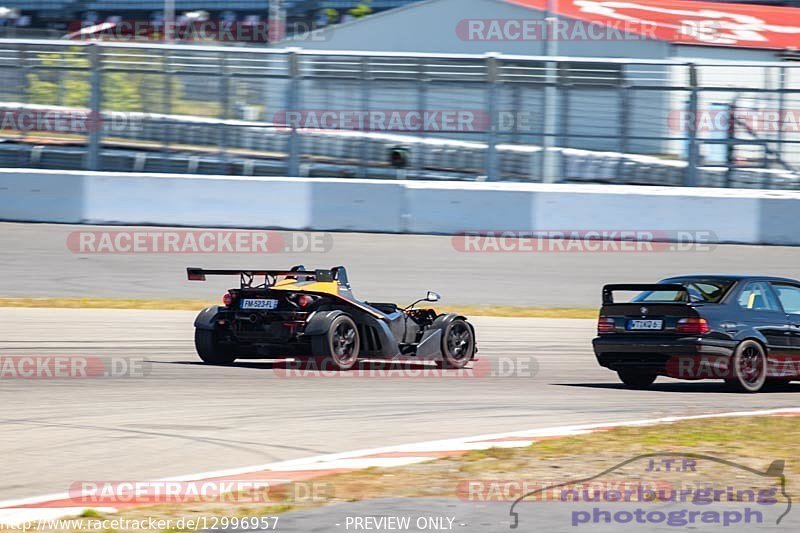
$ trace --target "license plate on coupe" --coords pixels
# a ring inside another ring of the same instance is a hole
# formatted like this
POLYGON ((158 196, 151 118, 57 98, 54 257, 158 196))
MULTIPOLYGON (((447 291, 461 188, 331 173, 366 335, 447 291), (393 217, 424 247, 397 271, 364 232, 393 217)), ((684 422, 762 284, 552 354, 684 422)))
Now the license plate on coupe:
POLYGON ((272 310, 277 309, 278 305, 278 300, 274 299, 243 299, 241 305, 241 309, 252 310, 272 310))
POLYGON ((627 325, 627 330, 632 331, 646 331, 663 330, 663 320, 643 319, 636 319, 634 320, 628 320, 627 325))

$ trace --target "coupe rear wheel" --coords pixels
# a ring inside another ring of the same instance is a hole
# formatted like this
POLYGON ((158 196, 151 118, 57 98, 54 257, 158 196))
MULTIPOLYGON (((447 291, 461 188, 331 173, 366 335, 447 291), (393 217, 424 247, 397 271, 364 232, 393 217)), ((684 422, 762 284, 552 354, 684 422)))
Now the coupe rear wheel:
POLYGON ((731 360, 731 372, 733 377, 725 380, 728 386, 737 391, 751 393, 759 392, 764 386, 766 382, 767 372, 767 360, 765 352, 763 348, 757 341, 747 340, 741 343, 737 348, 731 360))
POLYGON ((624 369, 617 371, 620 379, 624 384, 633 389, 641 390, 649 388, 654 383, 657 378, 657 374, 652 372, 637 370, 624 369))
POLYGON ((346 315, 340 315, 332 321, 327 334, 315 338, 312 345, 315 358, 319 363, 321 370, 330 369, 345 371, 352 369, 357 364, 360 347, 360 339, 356 325, 352 318, 346 315))
POLYGON ((231 365, 236 358, 230 354, 225 352, 220 346, 217 340, 216 333, 210 330, 196 329, 195 334, 195 342, 196 350, 200 358, 204 363, 212 365, 231 365))
POLYGON ((436 363, 442 368, 454 368, 458 369, 463 368, 472 360, 474 353, 475 342, 471 327, 462 319, 455 319, 447 325, 443 333, 442 346, 443 360, 436 363))

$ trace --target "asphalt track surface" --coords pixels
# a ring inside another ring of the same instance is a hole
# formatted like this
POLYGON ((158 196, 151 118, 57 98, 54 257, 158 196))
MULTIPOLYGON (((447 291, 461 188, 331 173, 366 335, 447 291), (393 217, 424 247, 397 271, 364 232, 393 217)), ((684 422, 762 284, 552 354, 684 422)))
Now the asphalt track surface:
MULTIPOLYGON (((318 234, 280 232, 277 238, 287 245, 270 254, 126 254, 110 253, 90 254, 71 251, 67 244, 70 234, 80 231, 128 230, 132 228, 0 223, 0 296, 150 298, 208 298, 214 301, 237 280, 220 278, 202 284, 186 282, 185 269, 188 265, 210 268, 284 268, 302 263, 311 269, 347 265, 355 294, 365 300, 409 302, 434 289, 443 295, 443 304, 532 306, 599 306, 602 284, 622 282, 651 282, 675 275, 694 273, 745 273, 800 277, 800 248, 726 245, 693 247, 653 246, 654 251, 619 251, 573 252, 552 251, 532 252, 462 252, 452 237, 442 236, 350 234, 342 233, 318 234), (310 242, 322 243, 312 252, 310 242)), ((144 231, 162 231, 157 228, 140 228, 144 231)), ((478 248, 488 249, 484 241, 478 248)))
MULTIPOLYGON (((31 309, 0 309, 0 356, 89 356, 101 359, 104 367, 131 368, 133 376, 66 379, 0 379, 0 501, 67 491, 72 483, 83 480, 145 480, 259 464, 320 454, 455 437, 572 424, 739 410, 796 406, 800 384, 779 392, 749 396, 726 393, 718 382, 682 383, 663 379, 650 391, 629 391, 618 385, 615 375, 598 367, 591 352, 594 321, 570 320, 476 318, 483 370, 459 377, 421 376, 419 367, 369 367, 364 377, 288 373, 279 363, 252 362, 224 368, 199 365, 193 346, 192 312, 31 309)), ((431 236, 329 234, 325 252, 281 252, 270 256, 243 254, 85 254, 72 252, 66 244, 71 232, 100 228, 37 224, 0 224, 0 296, 41 297, 216 298, 236 280, 216 279, 202 285, 185 281, 185 267, 278 268, 304 263, 310 267, 347 265, 356 294, 365 299, 407 302, 432 289, 443 293, 445 304, 564 306, 596 306, 603 282, 648 281, 692 271, 745 272, 795 276, 799 249, 772 247, 719 246, 709 250, 632 253, 465 253, 457 251, 452 238, 431 236)), ((506 530, 507 505, 484 510, 458 502, 431 502, 431 514, 458 506, 463 531, 506 530)), ((330 530, 331 513, 321 510, 284 521, 283 531, 330 530)), ((427 508, 419 503, 378 502, 360 513, 398 514, 410 504, 418 516, 427 508)))
POLYGON ((233 367, 210 367, 199 364, 192 343, 193 312, 0 308, 0 356, 88 356, 101 358, 105 369, 123 363, 134 370, 131 375, 72 379, 0 379, 0 500, 67 491, 73 482, 90 480, 144 480, 260 464, 320 454, 431 440, 579 423, 611 422, 662 416, 796 406, 800 383, 780 392, 751 395, 727 394, 717 382, 682 383, 661 379, 652 391, 631 391, 618 386, 615 375, 596 366, 589 344, 595 330, 592 320, 476 318, 483 371, 449 377, 421 374, 418 367, 396 373, 368 372, 353 376, 290 372, 272 362, 249 362, 233 367))

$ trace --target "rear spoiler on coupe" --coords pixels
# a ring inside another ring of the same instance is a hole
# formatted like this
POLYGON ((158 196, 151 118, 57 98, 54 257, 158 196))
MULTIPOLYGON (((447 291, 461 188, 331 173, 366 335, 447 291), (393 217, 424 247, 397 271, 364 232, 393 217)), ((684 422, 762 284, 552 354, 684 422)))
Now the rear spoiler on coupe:
POLYGON ((613 293, 618 291, 639 292, 675 292, 682 293, 681 300, 674 303, 688 303, 690 299, 688 290, 683 285, 675 284, 611 284, 603 287, 602 297, 603 299, 603 305, 610 305, 614 303, 613 293))

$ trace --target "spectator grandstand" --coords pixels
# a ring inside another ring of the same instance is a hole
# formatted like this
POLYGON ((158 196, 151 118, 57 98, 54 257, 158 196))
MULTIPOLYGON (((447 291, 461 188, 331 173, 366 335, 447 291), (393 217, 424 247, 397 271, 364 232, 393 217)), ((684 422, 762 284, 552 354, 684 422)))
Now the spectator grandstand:
MULTIPOLYGON (((150 19, 164 10, 164 0, 0 0, 0 7, 15 9, 32 20, 34 25, 64 24, 77 18, 82 20, 86 15, 95 16, 102 20, 111 16, 125 18, 150 19)), ((175 7, 178 12, 182 11, 205 10, 215 15, 227 12, 232 13, 240 19, 250 15, 262 15, 265 19, 270 0, 229 0, 223 3, 216 0, 175 0, 175 7)), ((289 17, 300 18, 312 16, 322 10, 331 9, 344 12, 360 4, 363 0, 283 0, 283 5, 289 17)), ((409 4, 419 0, 372 0, 368 2, 373 11, 379 11, 409 4)))
MULTIPOLYGON (((222 6, 226 10, 239 11, 243 13, 251 13, 264 12, 268 10, 269 0, 228 0, 223 3, 213 0, 175 0, 176 10, 184 10, 188 11, 201 9, 211 11, 220 11, 222 6)), ((157 12, 164 9, 164 0, 90 0, 81 2, 87 9, 98 12, 113 12, 117 13, 139 11, 152 11, 157 12)), ((283 7, 289 11, 299 12, 307 8, 313 9, 315 2, 306 0, 283 0, 283 7)), ((351 7, 355 2, 350 2, 351 7)))
MULTIPOLYGON (((0 0, 0 7, 15 10, 17 14, 14 18, 4 19, 0 15, 0 26, 15 26, 74 30, 74 22, 101 22, 111 18, 119 20, 159 20, 162 16, 165 0, 0 0)), ((423 0, 282 0, 289 21, 307 22, 325 20, 337 22, 351 9, 361 4, 366 4, 375 12, 404 6, 423 0), (334 10, 337 14, 330 20, 323 14, 328 10, 334 10)), ((210 17, 216 19, 235 20, 258 19, 263 21, 268 20, 269 0, 228 0, 222 4, 216 0, 175 0, 175 8, 178 14, 199 10, 207 11, 210 17)), ((800 7, 800 0, 726 0, 711 0, 723 3, 744 3, 800 7)))
MULTIPOLYGON (((164 0, 0 0, 0 38, 60 38, 83 28, 106 22, 117 24, 121 22, 158 23, 164 18, 164 0)), ((306 32, 310 28, 341 22, 349 17, 348 11, 362 4, 369 5, 372 13, 412 3, 419 0, 281 0, 285 11, 289 34, 306 32)), ((212 0, 175 0, 175 9, 178 22, 189 18, 188 14, 202 12, 212 21, 223 21, 227 23, 264 24, 269 22, 270 0, 230 0, 223 2, 212 0)), ((155 31, 153 38, 160 38, 155 31)))

